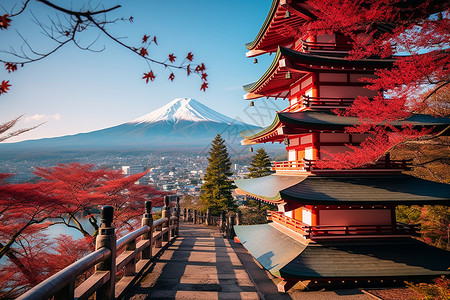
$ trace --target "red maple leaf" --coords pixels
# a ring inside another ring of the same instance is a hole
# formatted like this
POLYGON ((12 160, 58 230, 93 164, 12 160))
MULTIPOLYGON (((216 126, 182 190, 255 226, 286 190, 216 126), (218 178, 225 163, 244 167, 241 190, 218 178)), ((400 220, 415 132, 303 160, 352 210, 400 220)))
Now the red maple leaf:
POLYGON ((206 73, 202 73, 201 78, 202 80, 207 81, 207 78, 208 74, 206 73))
POLYGON ((192 61, 193 61, 194 54, 193 56, 192 52, 189 52, 186 57, 187 60, 192 61))
POLYGON ((132 16, 129 17, 129 22, 132 23, 133 23, 134 19, 134 17, 132 16))
POLYGON ((4 14, 4 15, 0 17, 0 28, 1 30, 6 29, 7 29, 8 26, 10 26, 11 19, 9 17, 8 19, 8 14, 4 14))
POLYGON ((147 49, 143 47, 140 49, 140 50, 139 54, 144 57, 148 55, 147 49))
POLYGON ((142 39, 142 43, 145 43, 149 40, 147 39, 151 36, 144 35, 142 39))
POLYGON ((202 64, 200 65, 199 66, 200 71, 205 71, 206 69, 204 63, 200 63, 202 64))
POLYGON ((197 65, 194 71, 195 72, 200 72, 201 70, 199 65, 197 65))
POLYGON ((154 71, 151 71, 147 73, 144 73, 144 77, 143 75, 142 79, 146 79, 146 83, 148 83, 150 79, 152 82, 156 77, 153 72, 154 71))
POLYGON ((172 53, 173 54, 169 54, 169 61, 172 63, 174 63, 176 58, 176 56, 172 53))
POLYGON ((0 95, 4 93, 8 93, 6 92, 8 91, 10 86, 11 86, 9 83, 9 81, 5 81, 3 80, 0 86, 0 95))
POLYGON ((175 77, 176 76, 172 73, 171 73, 168 79, 172 81, 173 83, 173 81, 175 77))
POLYGON ((189 76, 191 72, 190 65, 191 64, 187 65, 186 69, 187 73, 187 76, 189 76))
POLYGON ((158 45, 156 36, 154 36, 153 41, 156 45, 158 45))
POLYGON ((202 90, 206 92, 206 88, 208 88, 208 83, 207 82, 203 82, 203 84, 201 86, 200 90, 202 90))
POLYGON ((9 72, 7 73, 9 73, 13 72, 17 70, 17 64, 11 63, 5 63, 6 70, 9 72))

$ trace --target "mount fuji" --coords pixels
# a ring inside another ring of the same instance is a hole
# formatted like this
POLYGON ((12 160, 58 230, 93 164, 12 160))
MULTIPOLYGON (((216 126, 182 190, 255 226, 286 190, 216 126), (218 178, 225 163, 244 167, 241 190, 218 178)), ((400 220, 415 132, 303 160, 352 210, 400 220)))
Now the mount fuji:
POLYGON ((129 122, 112 127, 91 132, 52 138, 46 138, 6 144, 0 144, 0 151, 14 151, 18 150, 39 151, 47 151, 106 150, 110 151, 119 150, 172 150, 177 151, 182 150, 200 150, 208 148, 215 135, 220 133, 228 145, 239 147, 240 138, 239 131, 259 128, 258 127, 238 121, 213 110, 194 99, 186 98, 177 98, 160 108, 150 113, 129 122))

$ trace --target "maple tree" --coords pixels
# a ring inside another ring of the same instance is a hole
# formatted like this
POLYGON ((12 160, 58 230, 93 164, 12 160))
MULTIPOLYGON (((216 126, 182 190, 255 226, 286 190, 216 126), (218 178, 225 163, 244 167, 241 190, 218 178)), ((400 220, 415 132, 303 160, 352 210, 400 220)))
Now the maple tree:
MULTIPOLYGON (((87 4, 88 9, 72 10, 56 4, 47 0, 25 0, 20 7, 13 3, 8 12, 0 16, 0 30, 7 30, 14 25, 14 19, 18 16, 27 12, 32 1, 40 4, 47 9, 57 14, 49 20, 40 19, 32 13, 33 18, 44 34, 51 41, 56 43, 55 47, 43 52, 34 49, 23 35, 19 35, 24 42, 19 51, 13 48, 8 51, 2 51, 12 58, 0 58, 9 74, 18 70, 18 66, 22 67, 27 64, 42 60, 55 53, 63 47, 71 43, 83 50, 98 52, 103 51, 94 48, 95 40, 82 47, 79 36, 84 32, 90 30, 96 30, 98 34, 104 35, 116 44, 129 50, 143 59, 150 70, 144 73, 144 78, 147 83, 154 80, 156 76, 147 74, 155 74, 151 65, 160 65, 170 72, 169 78, 172 82, 175 77, 174 70, 185 70, 188 77, 191 73, 191 64, 195 65, 193 52, 188 52, 180 63, 176 64, 177 56, 171 52, 166 59, 157 59, 149 55, 149 47, 158 45, 157 36, 144 34, 139 45, 133 45, 127 44, 113 34, 108 27, 119 22, 133 22, 135 18, 110 18, 111 12, 121 9, 121 4, 108 8, 89 7, 92 4, 87 4)), ((204 63, 198 63, 193 72, 199 75, 201 82, 201 89, 206 90, 207 86, 206 69, 204 63)), ((10 80, 2 80, 0 84, 0 95, 8 92, 11 87, 10 80)))
POLYGON ((93 250, 93 244, 100 222, 97 212, 101 206, 112 205, 115 209, 115 227, 119 236, 123 235, 139 226, 145 200, 152 199, 155 205, 163 201, 163 196, 169 194, 157 190, 149 186, 143 186, 135 183, 146 174, 146 172, 125 177, 121 171, 97 168, 91 164, 70 163, 48 168, 36 168, 35 174, 42 179, 34 183, 10 184, 6 181, 12 174, 0 174, 0 258, 6 256, 8 261, 0 267, 0 275, 2 279, 0 297, 5 298, 20 293, 70 264, 93 250), (84 238, 76 239, 66 236, 50 238, 44 230, 56 224, 62 224, 83 233, 84 238), (92 228, 84 228, 80 218, 87 218, 92 228))
POLYGON ((359 117, 362 124, 347 128, 348 133, 368 133, 372 135, 358 147, 352 147, 347 153, 330 155, 328 159, 324 159, 319 166, 339 169, 356 167, 368 163, 372 163, 395 147, 416 140, 432 140, 431 130, 413 128, 408 125, 398 129, 390 125, 391 121, 404 119, 418 113, 433 113, 431 99, 441 91, 447 89, 450 81, 449 74, 449 55, 450 27, 448 6, 439 1, 373 0, 369 1, 349 0, 326 0, 322 1, 307 1, 317 19, 305 23, 297 32, 305 36, 338 32, 347 37, 354 47, 346 58, 350 60, 372 57, 386 58, 394 57, 395 61, 391 69, 378 69, 375 73, 378 77, 363 79, 368 83, 367 88, 378 91, 378 95, 371 99, 360 97, 355 100, 352 106, 343 111, 336 111, 339 115, 359 117))
POLYGON ((95 214, 99 207, 109 204, 115 208, 115 228, 120 231, 135 228, 142 213, 143 203, 150 198, 156 201, 162 201, 164 195, 169 193, 159 191, 149 186, 139 185, 135 183, 145 175, 148 171, 125 177, 120 170, 114 170, 97 168, 92 164, 68 163, 49 168, 36 168, 35 174, 44 180, 40 184, 51 191, 52 195, 63 202, 56 209, 58 222, 53 220, 53 224, 62 224, 79 231, 85 236, 96 236, 100 224, 99 216, 95 214), (85 215, 94 232, 90 234, 88 229, 83 226, 79 218, 85 215))

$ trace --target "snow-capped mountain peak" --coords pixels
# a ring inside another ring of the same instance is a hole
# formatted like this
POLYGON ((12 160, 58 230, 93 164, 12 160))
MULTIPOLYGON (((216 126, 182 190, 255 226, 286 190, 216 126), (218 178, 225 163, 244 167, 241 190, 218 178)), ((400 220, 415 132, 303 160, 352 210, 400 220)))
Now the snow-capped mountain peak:
POLYGON ((188 98, 177 98, 162 107, 150 113, 131 121, 130 123, 138 124, 145 123, 153 123, 162 121, 173 122, 183 121, 200 122, 204 121, 233 124, 242 123, 213 110, 194 99, 188 98))

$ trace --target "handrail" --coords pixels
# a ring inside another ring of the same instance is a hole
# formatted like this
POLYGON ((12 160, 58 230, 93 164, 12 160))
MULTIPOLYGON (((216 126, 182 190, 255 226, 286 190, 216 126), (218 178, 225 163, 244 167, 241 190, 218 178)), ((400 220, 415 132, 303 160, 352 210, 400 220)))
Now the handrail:
POLYGON ((148 226, 146 225, 136 230, 117 240, 116 249, 117 251, 122 249, 123 248, 132 241, 134 240, 145 233, 149 232, 152 229, 148 226))
POLYGON ((305 165, 303 161, 273 161, 272 164, 272 170, 276 171, 277 170, 303 170, 305 165))
POLYGON ((95 265, 111 256, 111 250, 107 248, 101 248, 77 261, 64 269, 48 278, 32 288, 25 294, 17 298, 21 300, 45 300, 54 295, 60 290, 59 287, 64 286, 69 282, 73 281, 80 275, 87 271, 95 265))
POLYGON ((302 49, 305 51, 318 50, 324 50, 343 51, 347 51, 352 49, 352 45, 349 43, 336 43, 316 42, 309 42, 302 39, 301 42, 302 49))
POLYGON ((142 219, 142 226, 117 240, 112 224, 113 220, 113 206, 106 206, 102 208, 101 216, 102 222, 96 241, 96 251, 79 260, 45 280, 16 299, 28 299, 48 299, 54 297, 54 299, 88 299, 93 293, 97 293, 96 298, 110 300, 120 297, 135 277, 141 273, 151 260, 153 247, 162 251, 163 242, 170 242, 178 236, 179 228, 179 197, 177 197, 177 204, 172 217, 169 205, 169 196, 165 196, 165 205, 162 218, 154 222, 151 210, 151 201, 145 201, 145 213, 142 219), (76 278, 95 266, 95 273, 84 281, 81 285, 75 288, 76 278), (116 283, 116 274, 124 268, 124 277, 116 283), (125 248, 124 252, 116 257, 116 253, 125 248), (142 263, 136 263, 139 256, 142 263), (136 241, 140 236, 142 241, 136 241), (159 231, 157 235, 153 233, 159 231))

